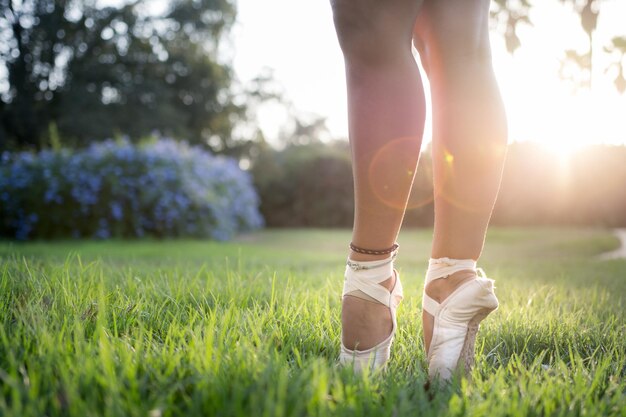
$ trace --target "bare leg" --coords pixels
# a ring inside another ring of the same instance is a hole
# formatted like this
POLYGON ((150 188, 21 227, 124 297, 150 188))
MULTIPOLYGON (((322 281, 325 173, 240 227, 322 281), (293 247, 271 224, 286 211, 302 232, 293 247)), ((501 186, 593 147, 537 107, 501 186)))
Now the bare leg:
MULTIPOLYGON (((435 202, 435 224, 431 258, 478 259, 482 250, 487 227, 498 191, 505 154, 507 136, 505 114, 492 68, 488 29, 489 0, 425 0, 415 26, 416 42, 431 84, 433 107, 433 155, 435 202)), ((461 271, 445 280, 435 280, 426 288, 427 294, 441 302, 462 283, 475 277, 472 273, 461 271)), ((427 351, 432 334, 433 317, 424 312, 424 336, 427 351)))
MULTIPOLYGON (((419 155, 424 123, 424 97, 420 76, 411 51, 412 31, 420 4, 417 0, 336 0, 332 2, 337 35, 344 55, 348 96, 349 126, 355 184, 355 217, 352 241, 355 245, 370 249, 389 248, 395 242, 404 214, 419 155)), ((392 328, 390 313, 386 306, 360 298, 345 296, 342 307, 343 344, 349 349, 366 349, 374 346, 388 336, 392 328)), ((350 259, 363 261, 380 259, 384 257, 350 253, 350 259)), ((394 278, 390 277, 383 285, 390 289, 394 286, 394 278)))

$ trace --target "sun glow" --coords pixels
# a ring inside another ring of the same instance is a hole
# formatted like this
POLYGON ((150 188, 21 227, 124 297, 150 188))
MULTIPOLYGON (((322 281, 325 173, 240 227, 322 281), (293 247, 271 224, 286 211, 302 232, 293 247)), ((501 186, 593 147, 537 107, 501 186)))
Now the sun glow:
POLYGON ((529 140, 541 143, 550 150, 561 155, 568 155, 587 145, 596 144, 618 144, 626 142, 626 133, 621 125, 626 111, 626 102, 613 91, 583 92, 573 93, 566 91, 550 82, 537 81, 532 94, 522 91, 512 80, 502 85, 509 95, 516 98, 507 101, 507 111, 509 119, 510 140, 529 140))
MULTIPOLYGON (((514 56, 494 53, 494 64, 508 114, 511 141, 529 140, 541 143, 560 160, 565 160, 586 145, 595 144, 624 144, 626 140, 626 129, 623 122, 626 111, 626 97, 619 94, 605 71, 612 59, 607 54, 595 53, 590 87, 578 85, 559 77, 563 52, 566 48, 584 51, 590 46, 575 13, 565 13, 562 5, 545 3, 541 12, 533 15, 534 27, 525 27, 520 35, 523 39, 523 45, 514 56), (559 31, 554 30, 555 21, 559 21, 559 31)), ((609 9, 617 4, 607 3, 600 16, 594 42, 594 50, 602 53, 602 46, 609 42, 610 37, 617 34, 613 25, 614 13, 609 9)), ((492 36, 493 51, 503 50, 502 40, 492 36)))

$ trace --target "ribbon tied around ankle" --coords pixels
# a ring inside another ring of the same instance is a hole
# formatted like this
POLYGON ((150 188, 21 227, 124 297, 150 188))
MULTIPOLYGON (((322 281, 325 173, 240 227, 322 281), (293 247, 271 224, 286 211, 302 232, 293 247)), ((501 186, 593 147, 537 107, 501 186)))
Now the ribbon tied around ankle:
MULTIPOLYGON (((384 305, 391 307, 393 302, 391 292, 379 284, 393 276, 395 273, 393 266, 393 262, 396 256, 396 251, 389 258, 373 261, 356 261, 348 259, 346 265, 343 295, 357 295, 351 294, 359 291, 363 293, 384 305)), ((396 296, 402 296, 400 287, 393 289, 396 296)), ((401 285, 396 278, 396 286, 401 285)))

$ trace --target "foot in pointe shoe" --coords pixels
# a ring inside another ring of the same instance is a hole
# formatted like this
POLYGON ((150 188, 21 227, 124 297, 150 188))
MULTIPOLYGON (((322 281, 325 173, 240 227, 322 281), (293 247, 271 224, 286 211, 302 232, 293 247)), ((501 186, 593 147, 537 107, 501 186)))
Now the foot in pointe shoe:
POLYGON ((402 287, 398 273, 393 268, 394 253, 390 258, 373 261, 358 261, 348 260, 346 269, 343 294, 341 351, 339 361, 341 365, 353 366, 355 372, 360 372, 366 368, 376 370, 384 368, 390 356, 390 349, 393 341, 396 328, 396 309, 402 297, 402 287))
POLYGON ((442 258, 440 259, 431 259, 424 289, 423 302, 424 337, 427 354, 429 380, 438 379, 444 381, 451 380, 455 373, 467 375, 473 366, 475 341, 480 322, 499 307, 494 291, 494 281, 486 277, 482 269, 476 268, 474 260, 459 260, 442 258))

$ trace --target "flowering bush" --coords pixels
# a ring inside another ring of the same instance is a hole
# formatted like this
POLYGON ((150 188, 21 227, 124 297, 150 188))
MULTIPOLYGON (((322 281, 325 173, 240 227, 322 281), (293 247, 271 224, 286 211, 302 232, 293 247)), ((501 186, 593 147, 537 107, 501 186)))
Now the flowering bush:
POLYGON ((201 149, 168 139, 161 139, 140 145, 133 145, 126 141, 107 140, 80 151, 61 150, 57 151, 44 150, 38 153, 3 153, 0 168, 0 234, 23 240, 36 237, 94 237, 98 238, 155 236, 160 237, 184 236, 207 237, 225 241, 237 232, 262 226, 262 218, 258 210, 259 201, 250 176, 239 168, 233 159, 212 155, 201 149))

